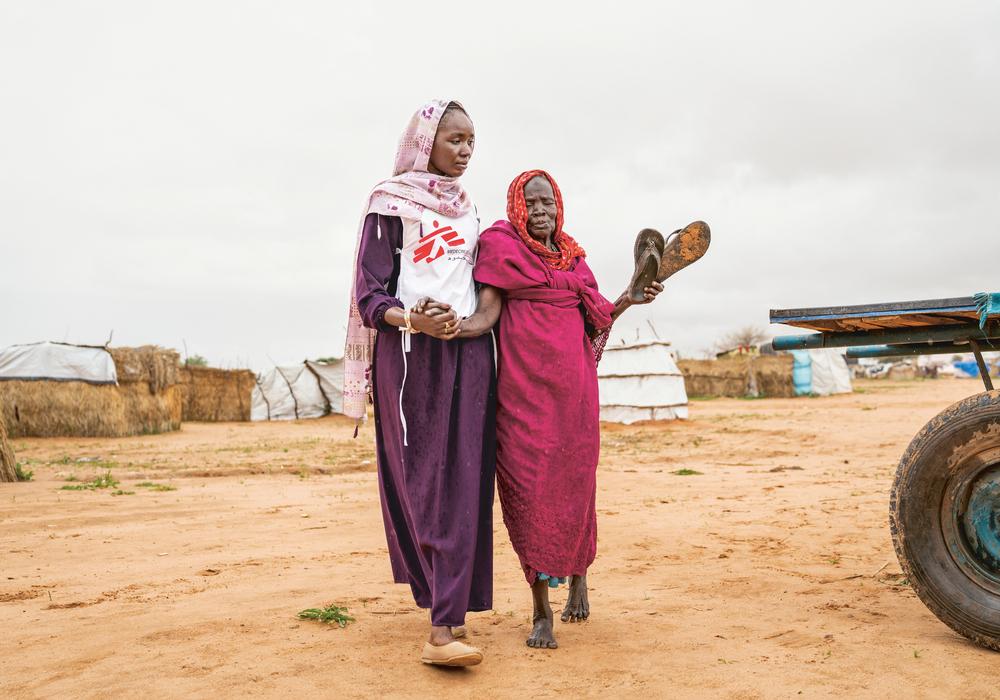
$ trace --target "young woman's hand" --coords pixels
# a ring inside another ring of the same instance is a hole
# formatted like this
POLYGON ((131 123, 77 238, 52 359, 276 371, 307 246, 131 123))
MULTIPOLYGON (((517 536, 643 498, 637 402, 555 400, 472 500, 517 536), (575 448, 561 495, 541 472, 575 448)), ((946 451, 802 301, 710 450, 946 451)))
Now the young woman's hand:
POLYGON ((438 301, 430 297, 421 297, 414 305, 411 309, 411 313, 419 313, 433 316, 451 309, 450 305, 446 303, 438 301))
POLYGON ((421 313, 411 311, 410 318, 411 324, 414 329, 436 338, 444 340, 450 340, 456 337, 461 331, 461 324, 454 311, 450 309, 430 308, 425 307, 425 311, 421 313))

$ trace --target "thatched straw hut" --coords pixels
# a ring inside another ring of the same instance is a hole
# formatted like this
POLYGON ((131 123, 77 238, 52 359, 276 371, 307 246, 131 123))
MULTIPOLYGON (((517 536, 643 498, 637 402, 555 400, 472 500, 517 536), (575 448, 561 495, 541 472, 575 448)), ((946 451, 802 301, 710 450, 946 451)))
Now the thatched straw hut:
POLYGON ((256 383, 256 378, 253 372, 247 369, 231 370, 194 366, 185 366, 180 369, 180 387, 183 401, 182 412, 182 420, 187 421, 215 422, 222 421, 249 421, 251 414, 251 396, 256 383))
POLYGON ((16 466, 16 459, 12 448, 9 443, 2 412, 0 412, 0 482, 13 482, 17 481, 16 466))
MULTIPOLYGON (((51 352, 36 363, 12 361, 8 366, 33 366, 29 376, 22 377, 15 370, 0 378, 0 407, 11 437, 93 436, 114 437, 165 432, 179 429, 181 421, 181 394, 178 385, 178 352, 156 346, 144 346, 136 348, 82 348, 57 344, 37 344, 51 351, 64 347, 79 354, 86 350, 97 359, 110 352, 115 369, 108 368, 105 376, 77 381, 73 376, 87 376, 86 371, 66 376, 66 367, 53 363, 49 372, 44 359, 53 356, 51 352)), ((17 346, 22 357, 36 346, 17 346)))
POLYGON ((740 398, 750 396, 779 397, 791 397, 795 395, 792 374, 793 358, 789 355, 755 356, 746 355, 711 360, 680 360, 677 365, 684 375, 686 391, 689 397, 733 397, 740 398))

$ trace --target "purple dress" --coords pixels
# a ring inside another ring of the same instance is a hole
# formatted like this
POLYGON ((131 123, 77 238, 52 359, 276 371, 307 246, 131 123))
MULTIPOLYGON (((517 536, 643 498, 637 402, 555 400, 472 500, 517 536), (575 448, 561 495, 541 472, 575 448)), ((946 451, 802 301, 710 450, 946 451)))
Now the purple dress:
POLYGON ((492 513, 495 467, 495 376, 491 336, 444 341, 422 334, 411 335, 411 349, 404 357, 401 331, 382 320, 388 308, 404 306, 394 295, 399 275, 398 249, 402 246, 402 220, 370 213, 365 220, 359 252, 356 299, 364 325, 378 330, 372 365, 374 390, 376 443, 381 503, 394 581, 409 584, 418 607, 430 608, 432 625, 462 626, 466 612, 487 610, 492 608, 492 513), (403 417, 408 445, 404 444, 403 417))

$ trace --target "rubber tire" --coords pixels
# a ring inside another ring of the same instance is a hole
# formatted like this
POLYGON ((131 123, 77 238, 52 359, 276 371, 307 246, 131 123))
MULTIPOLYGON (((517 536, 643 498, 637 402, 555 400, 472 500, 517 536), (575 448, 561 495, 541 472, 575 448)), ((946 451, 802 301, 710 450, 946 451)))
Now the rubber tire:
POLYGON ((914 438, 900 461, 890 496, 890 526, 895 550, 900 564, 914 591, 931 612, 955 631, 981 646, 1000 651, 1000 594, 986 590, 967 575, 955 562, 948 548, 942 529, 942 503, 951 480, 961 473, 963 464, 971 470, 970 458, 988 449, 1000 447, 1000 390, 978 394, 955 403, 928 422, 914 438))

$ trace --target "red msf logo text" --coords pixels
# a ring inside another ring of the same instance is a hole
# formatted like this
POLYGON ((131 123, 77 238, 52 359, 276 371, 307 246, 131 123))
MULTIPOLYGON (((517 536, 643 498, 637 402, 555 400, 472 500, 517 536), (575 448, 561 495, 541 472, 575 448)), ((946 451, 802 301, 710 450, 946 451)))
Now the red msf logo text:
POLYGON ((421 262, 432 263, 443 255, 447 246, 456 246, 464 244, 465 240, 450 226, 441 227, 437 220, 431 222, 435 230, 419 239, 420 244, 414 251, 413 263, 421 262))

